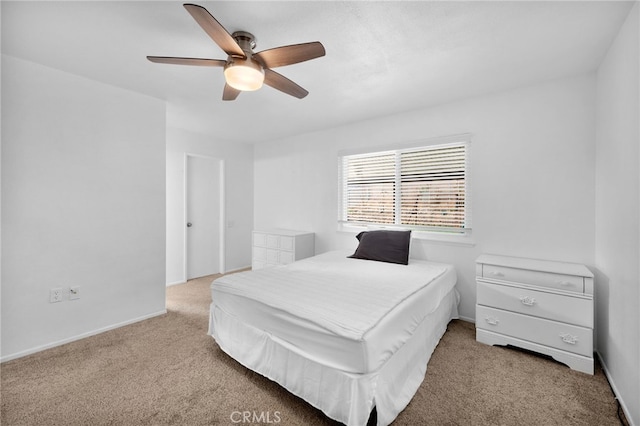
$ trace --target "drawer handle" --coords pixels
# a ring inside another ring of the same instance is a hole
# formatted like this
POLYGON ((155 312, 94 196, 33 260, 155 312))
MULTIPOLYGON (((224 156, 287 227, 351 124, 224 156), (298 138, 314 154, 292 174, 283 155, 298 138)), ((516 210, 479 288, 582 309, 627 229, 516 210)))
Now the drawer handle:
POLYGON ((574 345, 578 342, 578 337, 570 334, 568 333, 563 333, 565 334, 560 334, 560 336, 563 342, 574 345))
POLYGON ((533 306, 536 302, 535 298, 534 298, 527 296, 522 296, 524 297, 520 297, 520 300, 523 305, 529 306, 533 306))
POLYGON ((504 273, 497 271, 493 271, 492 270, 491 275, 498 277, 504 277, 504 273))
POLYGON ((499 324, 499 320, 497 318, 493 317, 485 317, 486 322, 491 325, 497 325, 499 324))
POLYGON ((559 280, 561 281, 556 281, 556 283, 562 286, 568 287, 569 286, 573 286, 573 284, 569 281, 563 280, 559 280))

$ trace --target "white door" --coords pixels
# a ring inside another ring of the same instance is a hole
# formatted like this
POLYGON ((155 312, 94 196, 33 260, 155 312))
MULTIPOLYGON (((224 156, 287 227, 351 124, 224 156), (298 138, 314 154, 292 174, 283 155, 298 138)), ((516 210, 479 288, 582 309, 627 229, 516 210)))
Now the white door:
POLYGON ((210 158, 194 156, 187 156, 186 173, 187 180, 186 219, 186 269, 187 279, 195 278, 213 274, 220 272, 220 227, 221 219, 220 215, 221 197, 221 167, 220 160, 210 158))

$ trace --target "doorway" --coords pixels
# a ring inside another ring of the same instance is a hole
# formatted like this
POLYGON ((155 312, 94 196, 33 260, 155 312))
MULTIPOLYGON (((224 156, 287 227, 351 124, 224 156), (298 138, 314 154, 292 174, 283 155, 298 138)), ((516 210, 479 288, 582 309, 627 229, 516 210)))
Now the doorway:
POLYGON ((224 272, 224 160, 198 155, 186 154, 185 159, 185 272, 186 280, 224 272))

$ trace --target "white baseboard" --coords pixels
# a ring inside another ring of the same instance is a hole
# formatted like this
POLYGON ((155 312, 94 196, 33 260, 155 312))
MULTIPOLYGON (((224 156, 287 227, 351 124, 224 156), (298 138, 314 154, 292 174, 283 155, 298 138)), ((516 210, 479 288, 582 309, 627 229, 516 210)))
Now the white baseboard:
POLYGON ((459 315, 459 319, 463 321, 473 323, 475 324, 476 321, 475 318, 473 318, 462 316, 459 315))
POLYGON ((228 274, 242 271, 249 270, 251 269, 251 265, 243 267, 233 269, 225 272, 222 273, 224 274, 228 274))
MULTIPOLYGON (((243 271, 252 269, 251 268, 250 264, 249 266, 245 266, 243 267, 237 268, 227 271, 222 271, 219 273, 223 275, 227 274, 243 271)), ((166 283, 166 287, 168 287, 181 284, 185 284, 188 280, 181 280, 177 281, 166 283)))
POLYGON ((630 426, 638 426, 634 422, 629 410, 626 404, 620 395, 618 390, 608 369, 600 353, 596 351, 597 356, 603 369, 603 371, 609 383, 616 398, 619 402, 627 421, 628 421, 630 426))
POLYGON ((66 344, 108 331, 128 325, 162 315, 167 313, 166 309, 161 311, 150 314, 130 320, 115 324, 68 338, 62 340, 39 346, 12 354, 0 357, 0 363, 2 363, 29 355, 48 349, 66 344))

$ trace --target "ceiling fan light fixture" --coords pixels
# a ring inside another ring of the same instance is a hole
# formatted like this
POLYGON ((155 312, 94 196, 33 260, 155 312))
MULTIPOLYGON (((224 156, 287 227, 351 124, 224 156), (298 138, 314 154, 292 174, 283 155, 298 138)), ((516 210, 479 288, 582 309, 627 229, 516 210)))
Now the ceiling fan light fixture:
POLYGON ((259 89, 262 87, 264 80, 264 70, 257 62, 251 59, 235 59, 235 58, 225 66, 224 71, 225 80, 228 85, 238 90, 245 91, 254 91, 259 89))
POLYGON ((224 74, 226 82, 223 91, 222 101, 234 101, 242 91, 254 91, 260 89, 264 83, 275 89, 302 100, 309 92, 282 75, 274 71, 273 68, 299 63, 326 55, 324 47, 319 41, 277 47, 254 53, 256 39, 252 34, 245 31, 236 31, 231 35, 204 7, 189 3, 183 5, 199 25, 209 36, 227 55, 227 60, 183 57, 147 56, 148 61, 158 63, 215 67, 224 67, 224 74))

